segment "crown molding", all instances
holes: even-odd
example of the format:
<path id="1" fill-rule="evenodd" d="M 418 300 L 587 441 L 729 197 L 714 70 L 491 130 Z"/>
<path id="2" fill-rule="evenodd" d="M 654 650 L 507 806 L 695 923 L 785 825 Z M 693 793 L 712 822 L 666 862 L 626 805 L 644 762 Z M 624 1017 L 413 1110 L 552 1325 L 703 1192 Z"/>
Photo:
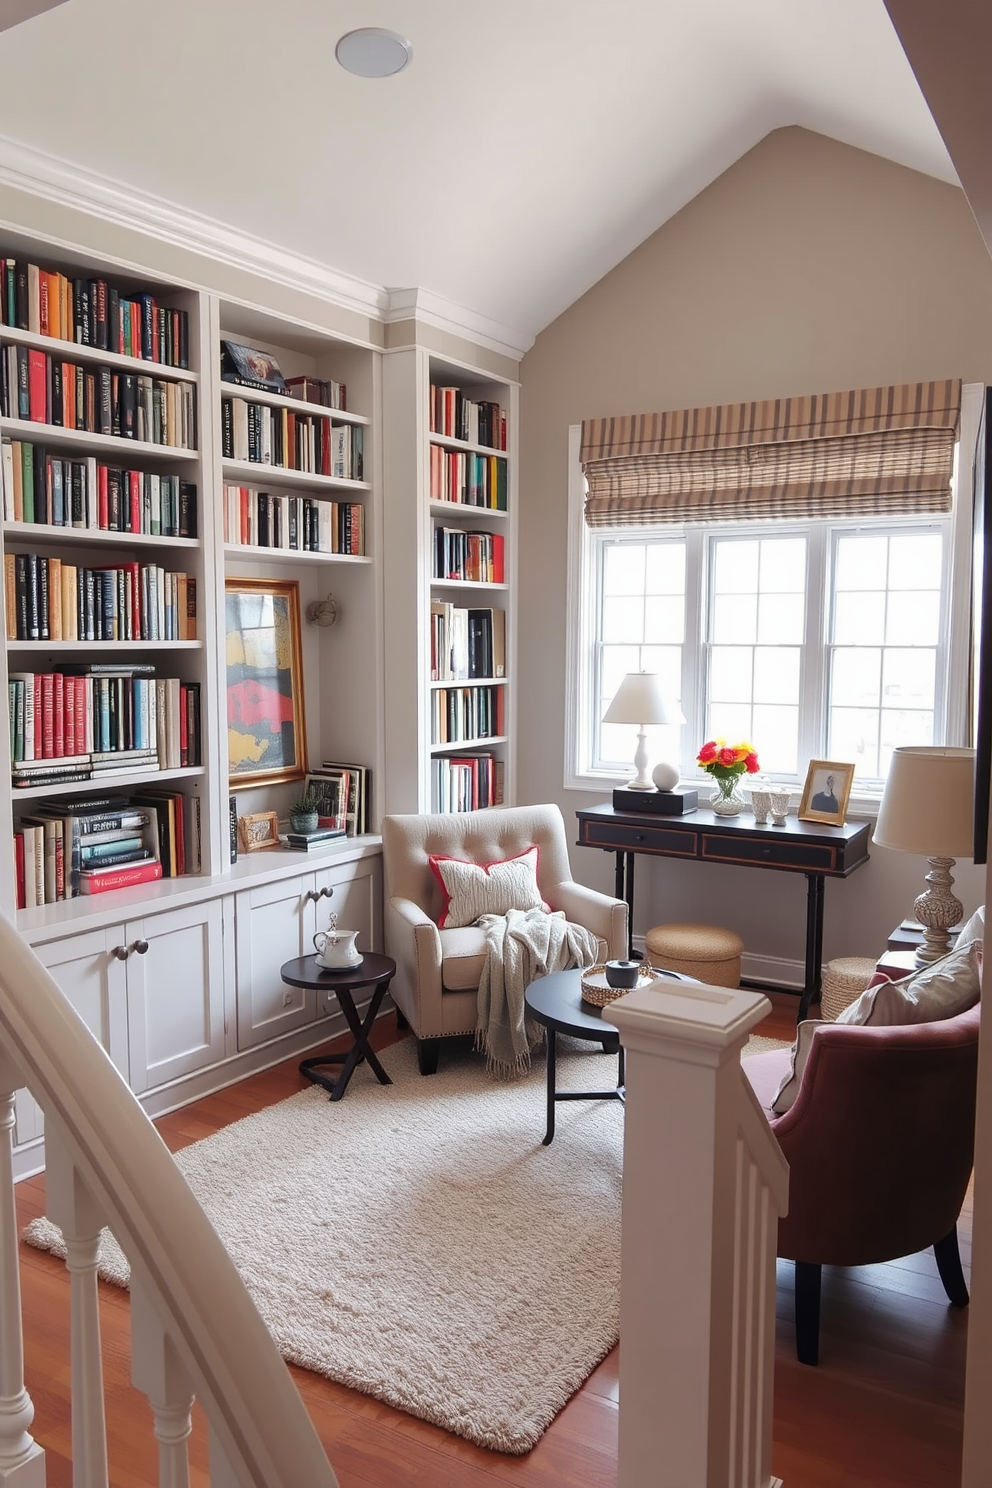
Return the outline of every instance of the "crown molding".
<path id="1" fill-rule="evenodd" d="M 508 358 L 519 360 L 534 343 L 534 337 L 470 310 L 432 291 L 421 288 L 397 289 L 388 290 L 388 306 L 382 319 L 388 323 L 411 319 L 433 326 L 447 333 L 467 338 L 473 342 Z"/>
<path id="2" fill-rule="evenodd" d="M 235 269 L 250 272 L 382 323 L 414 318 L 518 360 L 534 339 L 423 289 L 389 289 L 332 268 L 203 215 L 0 135 L 0 184 L 170 244 Z"/>

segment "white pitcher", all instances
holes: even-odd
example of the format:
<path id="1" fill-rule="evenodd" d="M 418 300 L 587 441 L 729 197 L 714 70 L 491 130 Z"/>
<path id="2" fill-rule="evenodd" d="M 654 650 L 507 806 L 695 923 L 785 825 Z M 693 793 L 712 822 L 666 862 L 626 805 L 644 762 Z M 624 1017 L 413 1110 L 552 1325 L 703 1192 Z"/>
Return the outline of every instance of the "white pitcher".
<path id="1" fill-rule="evenodd" d="M 358 931 L 335 929 L 320 931 L 313 936 L 317 964 L 326 969 L 344 969 L 358 966 L 363 960 L 362 953 L 358 951 L 356 943 Z"/>

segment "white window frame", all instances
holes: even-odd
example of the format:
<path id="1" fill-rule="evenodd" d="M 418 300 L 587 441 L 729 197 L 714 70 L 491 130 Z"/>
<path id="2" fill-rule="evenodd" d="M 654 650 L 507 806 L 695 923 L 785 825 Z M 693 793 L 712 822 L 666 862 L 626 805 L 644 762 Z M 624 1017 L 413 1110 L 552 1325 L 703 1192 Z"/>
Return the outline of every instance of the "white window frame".
<path id="1" fill-rule="evenodd" d="M 624 783 L 630 776 L 590 767 L 594 723 L 592 714 L 595 679 L 595 621 L 598 610 L 598 571 L 594 556 L 595 539 L 584 521 L 585 481 L 579 458 L 582 426 L 571 425 L 568 432 L 568 519 L 565 789 L 601 793 Z M 943 719 L 943 743 L 968 746 L 970 675 L 974 462 L 984 403 L 984 385 L 967 383 L 962 390 L 960 437 L 956 453 L 949 541 L 944 552 L 951 569 L 943 636 L 946 647 L 946 666 L 938 677 L 937 719 Z M 683 730 L 697 730 L 702 716 L 699 667 L 684 665 L 682 708 L 688 721 Z M 823 693 L 822 667 L 827 648 L 818 644 L 807 647 L 807 665 L 803 678 L 804 691 Z M 874 816 L 882 792 L 858 786 L 849 803 L 850 814 Z M 685 655 L 700 656 L 701 640 L 698 625 L 702 607 L 693 606 L 687 616 Z M 696 593 L 705 576 L 692 567 L 691 548 L 687 551 L 686 590 Z M 807 594 L 807 615 L 823 613 L 822 595 Z M 684 769 L 683 781 L 709 786 L 708 776 L 700 774 L 694 779 Z M 801 736 L 799 756 L 819 757 Z M 812 540 L 829 541 L 826 525 Z M 892 526 L 880 518 L 878 523 L 865 523 L 865 528 Z M 713 524 L 715 528 L 730 530 L 733 524 Z M 811 560 L 810 573 L 818 568 Z"/>

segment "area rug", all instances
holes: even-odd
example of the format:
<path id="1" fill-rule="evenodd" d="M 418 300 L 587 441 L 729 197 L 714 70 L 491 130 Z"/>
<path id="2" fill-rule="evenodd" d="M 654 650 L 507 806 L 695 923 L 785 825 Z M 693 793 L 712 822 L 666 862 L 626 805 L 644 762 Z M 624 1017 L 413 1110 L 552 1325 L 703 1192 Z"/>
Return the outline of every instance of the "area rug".
<path id="1" fill-rule="evenodd" d="M 239 1121 L 175 1154 L 177 1163 L 226 1246 L 283 1357 L 495 1451 L 525 1453 L 618 1338 L 623 1109 L 614 1101 L 570 1102 L 560 1109 L 554 1143 L 544 1148 L 545 1091 L 543 1059 L 519 1082 L 496 1083 L 486 1077 L 481 1058 L 453 1050 L 435 1077 L 420 1077 L 412 1038 L 387 1048 L 380 1057 L 395 1084 L 382 1088 L 360 1067 L 339 1104 L 315 1086 Z M 565 1040 L 571 1052 L 558 1054 L 558 1088 L 600 1088 L 616 1069 L 612 1058 Z M 99 1274 L 122 1287 L 128 1284 L 128 1261 L 106 1231 Z M 32 1223 L 24 1236 L 37 1247 L 64 1254 L 60 1230 L 43 1218 Z"/>

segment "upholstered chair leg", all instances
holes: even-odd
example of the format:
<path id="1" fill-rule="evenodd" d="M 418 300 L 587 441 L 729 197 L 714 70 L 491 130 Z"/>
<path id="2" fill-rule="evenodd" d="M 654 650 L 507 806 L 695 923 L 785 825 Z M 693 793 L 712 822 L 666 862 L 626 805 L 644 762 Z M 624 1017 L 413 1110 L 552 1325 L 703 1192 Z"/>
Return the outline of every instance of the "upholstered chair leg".
<path id="1" fill-rule="evenodd" d="M 441 1039 L 434 1038 L 432 1039 L 417 1039 L 418 1064 L 420 1073 L 425 1076 L 437 1073 Z"/>
<path id="2" fill-rule="evenodd" d="M 795 1261 L 795 1326 L 797 1357 L 801 1363 L 814 1366 L 818 1364 L 818 1351 L 821 1275 L 821 1265 Z"/>
<path id="3" fill-rule="evenodd" d="M 956 1225 L 950 1233 L 934 1244 L 933 1248 L 939 1275 L 949 1300 L 955 1307 L 966 1307 L 969 1302 L 969 1295 L 960 1260 Z"/>

